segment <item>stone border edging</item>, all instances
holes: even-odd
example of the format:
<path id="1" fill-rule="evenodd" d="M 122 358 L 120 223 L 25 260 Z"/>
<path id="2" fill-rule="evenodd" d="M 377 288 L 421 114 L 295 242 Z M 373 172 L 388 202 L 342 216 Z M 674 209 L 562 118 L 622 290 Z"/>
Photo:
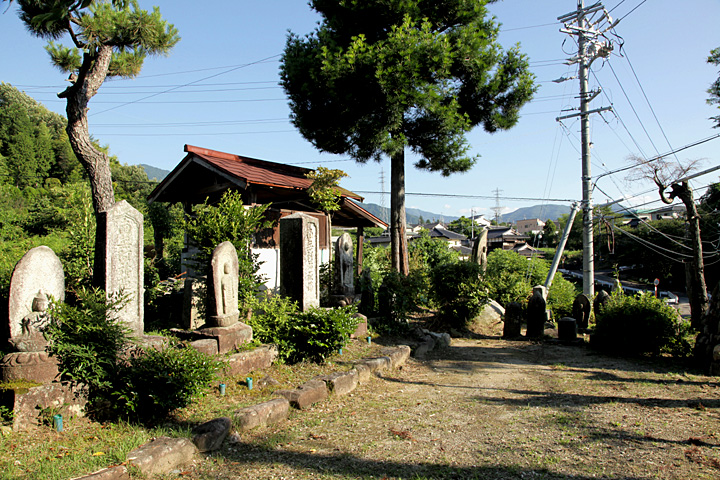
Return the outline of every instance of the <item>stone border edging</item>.
<path id="1" fill-rule="evenodd" d="M 191 462 L 196 453 L 219 449 L 232 427 L 232 423 L 236 423 L 241 432 L 261 426 L 271 425 L 287 418 L 290 406 L 302 410 L 328 397 L 330 393 L 336 396 L 346 395 L 353 391 L 359 383 L 367 382 L 373 373 L 392 368 L 397 368 L 404 364 L 410 356 L 411 350 L 407 344 L 381 349 L 382 356 L 360 360 L 351 370 L 316 377 L 306 382 L 295 389 L 277 391 L 280 397 L 236 411 L 232 420 L 226 417 L 217 418 L 197 426 L 193 431 L 193 439 L 160 437 L 131 451 L 127 456 L 127 464 L 137 468 L 145 475 L 151 475 L 167 473 Z M 125 464 L 105 468 L 85 476 L 77 477 L 71 480 L 129 480 L 130 476 Z"/>

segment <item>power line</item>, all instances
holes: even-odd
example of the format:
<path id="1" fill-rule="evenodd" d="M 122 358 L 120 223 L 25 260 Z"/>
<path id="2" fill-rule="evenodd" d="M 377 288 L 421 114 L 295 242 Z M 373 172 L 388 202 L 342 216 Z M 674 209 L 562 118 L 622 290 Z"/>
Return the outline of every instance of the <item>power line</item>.
<path id="1" fill-rule="evenodd" d="M 512 201 L 540 201 L 570 203 L 578 201 L 574 199 L 543 198 L 525 197 L 515 197 L 495 196 L 481 195 L 459 194 L 426 193 L 418 193 L 406 192 L 406 196 L 438 197 L 447 198 L 463 198 L 486 199 L 491 199 L 493 200 L 498 199 Z M 356 193 L 363 194 L 381 194 L 384 192 L 370 191 L 352 190 Z"/>
<path id="2" fill-rule="evenodd" d="M 275 55 L 266 58 L 245 64 L 234 66 L 222 72 L 215 74 L 187 83 L 182 86 L 174 87 L 130 102 L 98 112 L 93 113 L 92 115 L 96 115 L 104 113 L 129 105 L 143 101 L 147 99 L 173 91 L 183 87 L 199 83 L 203 81 L 223 75 L 244 68 L 264 62 L 270 59 L 279 57 L 281 55 Z"/>

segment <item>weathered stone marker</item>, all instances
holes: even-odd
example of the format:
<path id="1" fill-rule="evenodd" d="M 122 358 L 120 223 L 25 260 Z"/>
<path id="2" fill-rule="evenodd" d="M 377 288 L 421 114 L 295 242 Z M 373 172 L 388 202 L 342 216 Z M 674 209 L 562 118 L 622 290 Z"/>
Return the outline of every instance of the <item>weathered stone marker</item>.
<path id="1" fill-rule="evenodd" d="M 335 248 L 334 269 L 334 293 L 339 295 L 348 296 L 353 296 L 355 293 L 354 283 L 353 258 L 353 245 L 352 240 L 349 234 L 343 233 L 336 242 Z"/>
<path id="2" fill-rule="evenodd" d="M 572 318 L 576 319 L 577 328 L 584 330 L 588 328 L 591 309 L 591 303 L 587 295 L 583 294 L 578 294 L 572 305 Z"/>
<path id="3" fill-rule="evenodd" d="M 316 218 L 300 213 L 296 213 L 280 219 L 280 290 L 281 294 L 297 301 L 302 311 L 307 311 L 310 307 L 319 307 L 319 245 L 318 247 L 319 226 Z"/>
<path id="4" fill-rule="evenodd" d="M 610 294 L 604 290 L 600 290 L 597 294 L 595 299 L 593 303 L 593 308 L 597 315 L 600 310 L 605 307 L 610 300 Z"/>
<path id="5" fill-rule="evenodd" d="M 521 304 L 517 302 L 510 302 L 505 309 L 503 335 L 503 337 L 510 338 L 519 337 L 521 334 L 521 328 L 523 320 L 523 316 L 524 312 Z"/>
<path id="6" fill-rule="evenodd" d="M 208 295 L 207 300 L 208 310 L 208 325 L 218 327 L 228 327 L 238 322 L 239 313 L 238 302 L 238 279 L 239 269 L 237 251 L 231 242 L 226 241 L 218 245 L 213 252 L 208 280 Z"/>
<path id="7" fill-rule="evenodd" d="M 29 250 L 16 265 L 11 278 L 8 311 L 9 343 L 17 351 L 6 354 L 0 361 L 0 381 L 4 382 L 24 379 L 44 383 L 52 382 L 58 375 L 57 358 L 50 358 L 45 350 L 47 343 L 41 330 L 49 320 L 45 314 L 50 296 L 56 301 L 63 301 L 65 292 L 63 268 L 61 262 L 52 250 L 44 245 Z"/>
<path id="8" fill-rule="evenodd" d="M 488 229 L 486 228 L 479 232 L 473 244 L 471 256 L 471 261 L 480 265 L 483 271 L 485 271 L 487 264 L 487 241 Z"/>
<path id="9" fill-rule="evenodd" d="M 11 278 L 8 307 L 10 342 L 19 352 L 37 352 L 44 351 L 47 344 L 41 331 L 47 322 L 46 312 L 50 296 L 56 301 L 63 301 L 65 292 L 64 275 L 62 264 L 51 248 L 44 246 L 39 246 L 28 251 L 16 265 Z"/>
<path id="10" fill-rule="evenodd" d="M 95 260 L 102 270 L 100 285 L 109 296 L 122 294 L 127 301 L 118 312 L 118 318 L 128 326 L 136 336 L 142 336 L 144 329 L 144 270 L 143 247 L 143 215 L 124 200 L 115 204 L 109 209 L 99 215 L 97 230 L 102 239 L 100 251 L 96 253 Z"/>
<path id="11" fill-rule="evenodd" d="M 545 324 L 548 319 L 546 307 L 546 290 L 544 286 L 538 286 L 533 287 L 533 294 L 528 303 L 527 310 L 527 325 L 526 336 L 532 338 L 543 336 Z"/>

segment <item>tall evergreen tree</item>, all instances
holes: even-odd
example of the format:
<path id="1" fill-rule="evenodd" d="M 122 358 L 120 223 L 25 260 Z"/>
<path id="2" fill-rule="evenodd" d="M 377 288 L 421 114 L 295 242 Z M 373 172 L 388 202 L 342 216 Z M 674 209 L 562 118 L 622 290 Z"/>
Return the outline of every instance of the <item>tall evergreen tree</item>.
<path id="1" fill-rule="evenodd" d="M 391 157 L 391 255 L 393 268 L 405 274 L 408 269 L 405 230 L 405 149 L 409 148 L 419 156 L 416 167 L 445 175 L 469 170 L 478 159 L 469 156 L 466 135 L 473 127 L 481 124 L 488 133 L 512 127 L 518 120 L 520 107 L 530 100 L 535 89 L 526 58 L 515 48 L 503 52 L 497 41 L 499 26 L 488 15 L 484 0 L 364 0 L 310 0 L 311 7 L 323 16 L 318 29 L 304 38 L 290 33 L 283 56 L 281 70 L 282 84 L 289 97 L 293 123 L 316 148 L 330 153 L 347 154 L 362 163 L 387 156 Z"/>

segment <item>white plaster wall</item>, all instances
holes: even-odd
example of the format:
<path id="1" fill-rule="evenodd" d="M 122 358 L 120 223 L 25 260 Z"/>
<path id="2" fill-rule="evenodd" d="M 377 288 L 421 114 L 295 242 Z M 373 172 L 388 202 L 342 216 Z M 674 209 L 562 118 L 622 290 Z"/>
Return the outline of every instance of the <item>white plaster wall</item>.
<path id="1" fill-rule="evenodd" d="M 251 249 L 252 253 L 259 255 L 257 260 L 261 263 L 260 268 L 258 273 L 266 278 L 265 287 L 274 292 L 279 292 L 280 282 L 280 249 L 265 249 L 258 248 Z M 321 264 L 330 262 L 330 249 L 320 249 L 319 254 Z"/>

